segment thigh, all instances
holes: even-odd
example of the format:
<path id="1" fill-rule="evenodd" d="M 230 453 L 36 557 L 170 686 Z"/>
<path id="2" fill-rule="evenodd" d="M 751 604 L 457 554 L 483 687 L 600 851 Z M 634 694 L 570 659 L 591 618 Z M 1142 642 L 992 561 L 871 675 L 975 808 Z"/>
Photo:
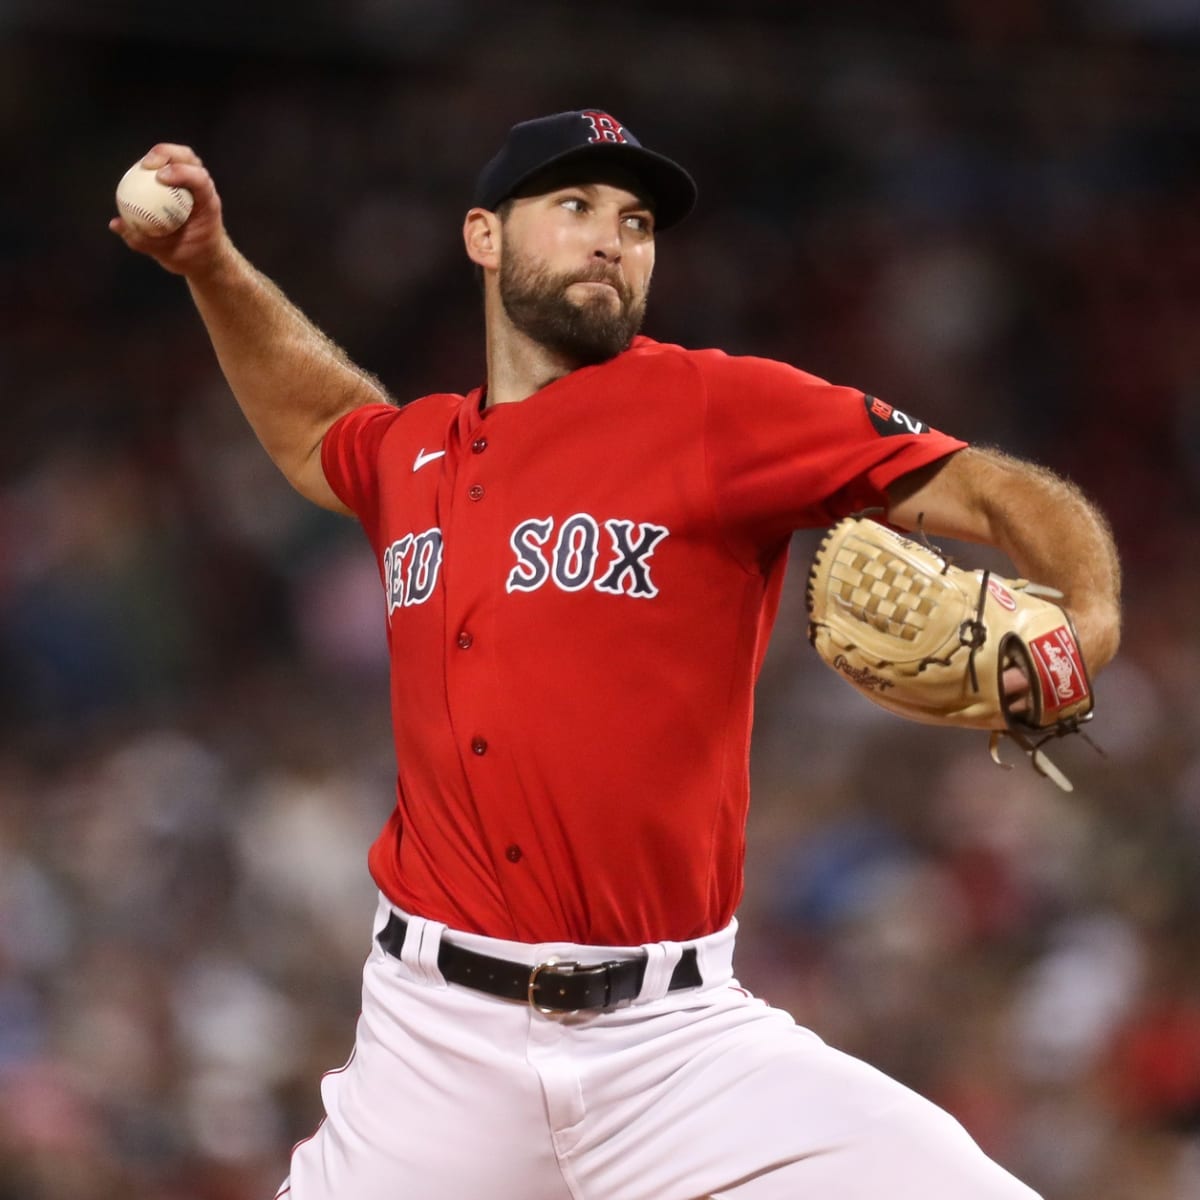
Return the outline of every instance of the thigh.
<path id="1" fill-rule="evenodd" d="M 636 1052 L 626 1052 L 609 1078 L 594 1074 L 585 1090 L 589 1115 L 586 1132 L 571 1154 L 572 1168 L 588 1200 L 717 1200 L 879 1200 L 1037 1200 L 1036 1195 L 986 1156 L 958 1122 L 936 1106 L 865 1063 L 833 1049 L 781 1012 L 728 987 L 706 1007 L 660 1014 L 658 1031 L 648 1030 Z M 636 1090 L 621 1084 L 636 1080 Z"/>
<path id="2" fill-rule="evenodd" d="M 810 1196 L 830 1200 L 960 1200 L 1039 1200 L 1032 1190 L 985 1155 L 956 1120 L 910 1091 L 883 1115 L 862 1121 L 850 1137 L 798 1158 L 785 1154 L 783 1161 L 709 1191 L 707 1200 L 790 1200 Z"/>
<path id="3" fill-rule="evenodd" d="M 551 1145 L 539 1081 L 525 1060 L 529 1009 L 455 989 L 412 982 L 402 964 L 375 949 L 364 974 L 363 1010 L 358 1023 L 354 1054 L 347 1067 L 324 1077 L 321 1090 L 326 1116 L 317 1133 L 294 1149 L 285 1200 L 472 1200 L 567 1200 L 568 1194 Z"/>

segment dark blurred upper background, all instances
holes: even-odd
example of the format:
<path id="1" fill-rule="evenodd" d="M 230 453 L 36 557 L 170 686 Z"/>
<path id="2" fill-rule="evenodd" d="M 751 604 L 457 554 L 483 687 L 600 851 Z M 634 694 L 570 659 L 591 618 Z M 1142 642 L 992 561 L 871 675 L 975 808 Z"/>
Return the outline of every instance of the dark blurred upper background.
<path id="1" fill-rule="evenodd" d="M 601 106 L 693 170 L 702 191 L 697 215 L 661 239 L 648 334 L 770 356 L 875 393 L 944 429 L 1045 463 L 1083 486 L 1112 519 L 1127 570 L 1123 655 L 1100 679 L 1095 753 L 1078 738 L 1055 749 L 1078 790 L 1067 798 L 1026 770 L 998 771 L 977 735 L 916 728 L 873 709 L 826 673 L 804 643 L 802 589 L 791 583 L 761 685 L 740 977 L 760 994 L 949 1107 L 995 1155 L 1054 1200 L 1196 1200 L 1200 1195 L 1200 601 L 1200 7 L 1195 0 L 936 0 L 842 4 L 670 2 L 484 4 L 479 0 L 210 1 L 203 5 L 7 0 L 0 16 L 0 1200 L 263 1200 L 285 1174 L 287 1151 L 319 1118 L 318 1075 L 349 1053 L 372 897 L 364 851 L 390 807 L 392 783 L 381 589 L 358 528 L 293 497 L 238 416 L 182 282 L 128 251 L 106 229 L 118 176 L 158 139 L 191 143 L 213 171 L 240 248 L 400 400 L 481 382 L 483 325 L 458 230 L 477 171 L 515 120 L 568 108 Z M 797 535 L 797 577 L 816 535 Z"/>

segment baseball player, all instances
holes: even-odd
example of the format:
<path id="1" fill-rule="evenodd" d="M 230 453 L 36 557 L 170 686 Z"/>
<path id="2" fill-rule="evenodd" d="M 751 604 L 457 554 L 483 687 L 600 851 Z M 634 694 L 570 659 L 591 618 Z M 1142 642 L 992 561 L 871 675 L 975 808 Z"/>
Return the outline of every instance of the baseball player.
<path id="1" fill-rule="evenodd" d="M 294 1153 L 280 1196 L 300 1200 L 785 1200 L 1027 1200 L 1033 1193 L 987 1157 L 948 1114 L 871 1067 L 834 1049 L 737 985 L 732 964 L 743 864 L 752 692 L 776 612 L 791 533 L 876 505 L 893 526 L 996 545 L 1028 576 L 1061 589 L 1092 670 L 1109 661 L 1118 642 L 1118 562 L 1104 522 L 1074 488 L 1045 470 L 967 445 L 880 401 L 777 362 L 680 348 L 638 336 L 660 236 L 689 213 L 697 190 L 683 167 L 643 146 L 613 114 L 588 108 L 519 123 L 483 170 L 462 230 L 467 257 L 483 274 L 488 377 L 468 394 L 438 393 L 400 407 L 238 253 L 226 233 L 213 180 L 191 148 L 159 143 L 143 162 L 196 197 L 189 222 L 169 238 L 145 239 L 116 219 L 110 225 L 129 245 L 185 278 L 232 390 L 268 454 L 301 495 L 361 522 L 379 563 L 392 673 L 397 802 L 368 859 L 380 892 L 353 1057 L 321 1084 L 326 1120 Z"/>

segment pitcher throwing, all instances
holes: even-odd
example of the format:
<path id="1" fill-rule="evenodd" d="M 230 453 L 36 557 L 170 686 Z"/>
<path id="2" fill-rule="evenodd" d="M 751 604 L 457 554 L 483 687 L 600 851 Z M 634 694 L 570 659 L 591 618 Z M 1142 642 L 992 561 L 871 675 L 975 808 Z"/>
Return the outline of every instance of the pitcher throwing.
<path id="1" fill-rule="evenodd" d="M 743 868 L 752 693 L 777 610 L 790 535 L 873 507 L 894 527 L 995 545 L 1027 576 L 1060 591 L 1092 674 L 1113 657 L 1118 641 L 1118 564 L 1105 522 L 1075 488 L 1043 469 L 970 446 L 851 387 L 834 386 L 784 363 L 662 344 L 639 335 L 660 236 L 688 214 L 697 190 L 684 168 L 647 148 L 612 114 L 587 108 L 519 123 L 483 171 L 462 227 L 466 256 L 483 274 L 488 377 L 471 392 L 431 394 L 401 408 L 232 246 L 212 179 L 191 148 L 160 143 L 144 159 L 162 182 L 192 191 L 194 211 L 178 233 L 152 240 L 113 220 L 127 244 L 185 278 L 232 389 L 266 451 L 301 495 L 361 521 L 379 564 L 391 666 L 397 802 L 368 859 L 380 898 L 352 1060 L 322 1083 L 326 1120 L 294 1153 L 281 1197 L 316 1200 L 1029 1200 L 1034 1193 L 988 1158 L 951 1116 L 873 1068 L 834 1049 L 737 985 L 732 964 Z M 1017 705 L 1025 678 L 1008 671 L 1004 685 Z"/>

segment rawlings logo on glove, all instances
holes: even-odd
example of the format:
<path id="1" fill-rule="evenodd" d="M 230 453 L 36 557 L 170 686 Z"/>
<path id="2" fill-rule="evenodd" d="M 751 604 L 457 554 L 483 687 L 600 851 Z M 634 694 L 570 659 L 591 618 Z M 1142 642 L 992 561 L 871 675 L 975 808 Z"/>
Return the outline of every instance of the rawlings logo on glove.
<path id="1" fill-rule="evenodd" d="M 830 531 L 817 551 L 808 580 L 809 638 L 820 657 L 875 703 L 909 719 L 992 731 L 992 753 L 997 762 L 998 738 L 1008 735 L 1027 752 L 1034 767 L 1068 791 L 1072 787 L 1040 749 L 1047 738 L 1077 732 L 1093 711 L 1092 690 L 1070 619 L 1049 597 L 1061 598 L 1058 592 L 1023 580 L 999 579 L 986 570 L 967 571 L 954 566 L 936 550 L 866 518 L 846 518 Z M 1030 683 L 1023 712 L 1014 711 L 1004 686 L 1004 669 L 1019 666 Z"/>

